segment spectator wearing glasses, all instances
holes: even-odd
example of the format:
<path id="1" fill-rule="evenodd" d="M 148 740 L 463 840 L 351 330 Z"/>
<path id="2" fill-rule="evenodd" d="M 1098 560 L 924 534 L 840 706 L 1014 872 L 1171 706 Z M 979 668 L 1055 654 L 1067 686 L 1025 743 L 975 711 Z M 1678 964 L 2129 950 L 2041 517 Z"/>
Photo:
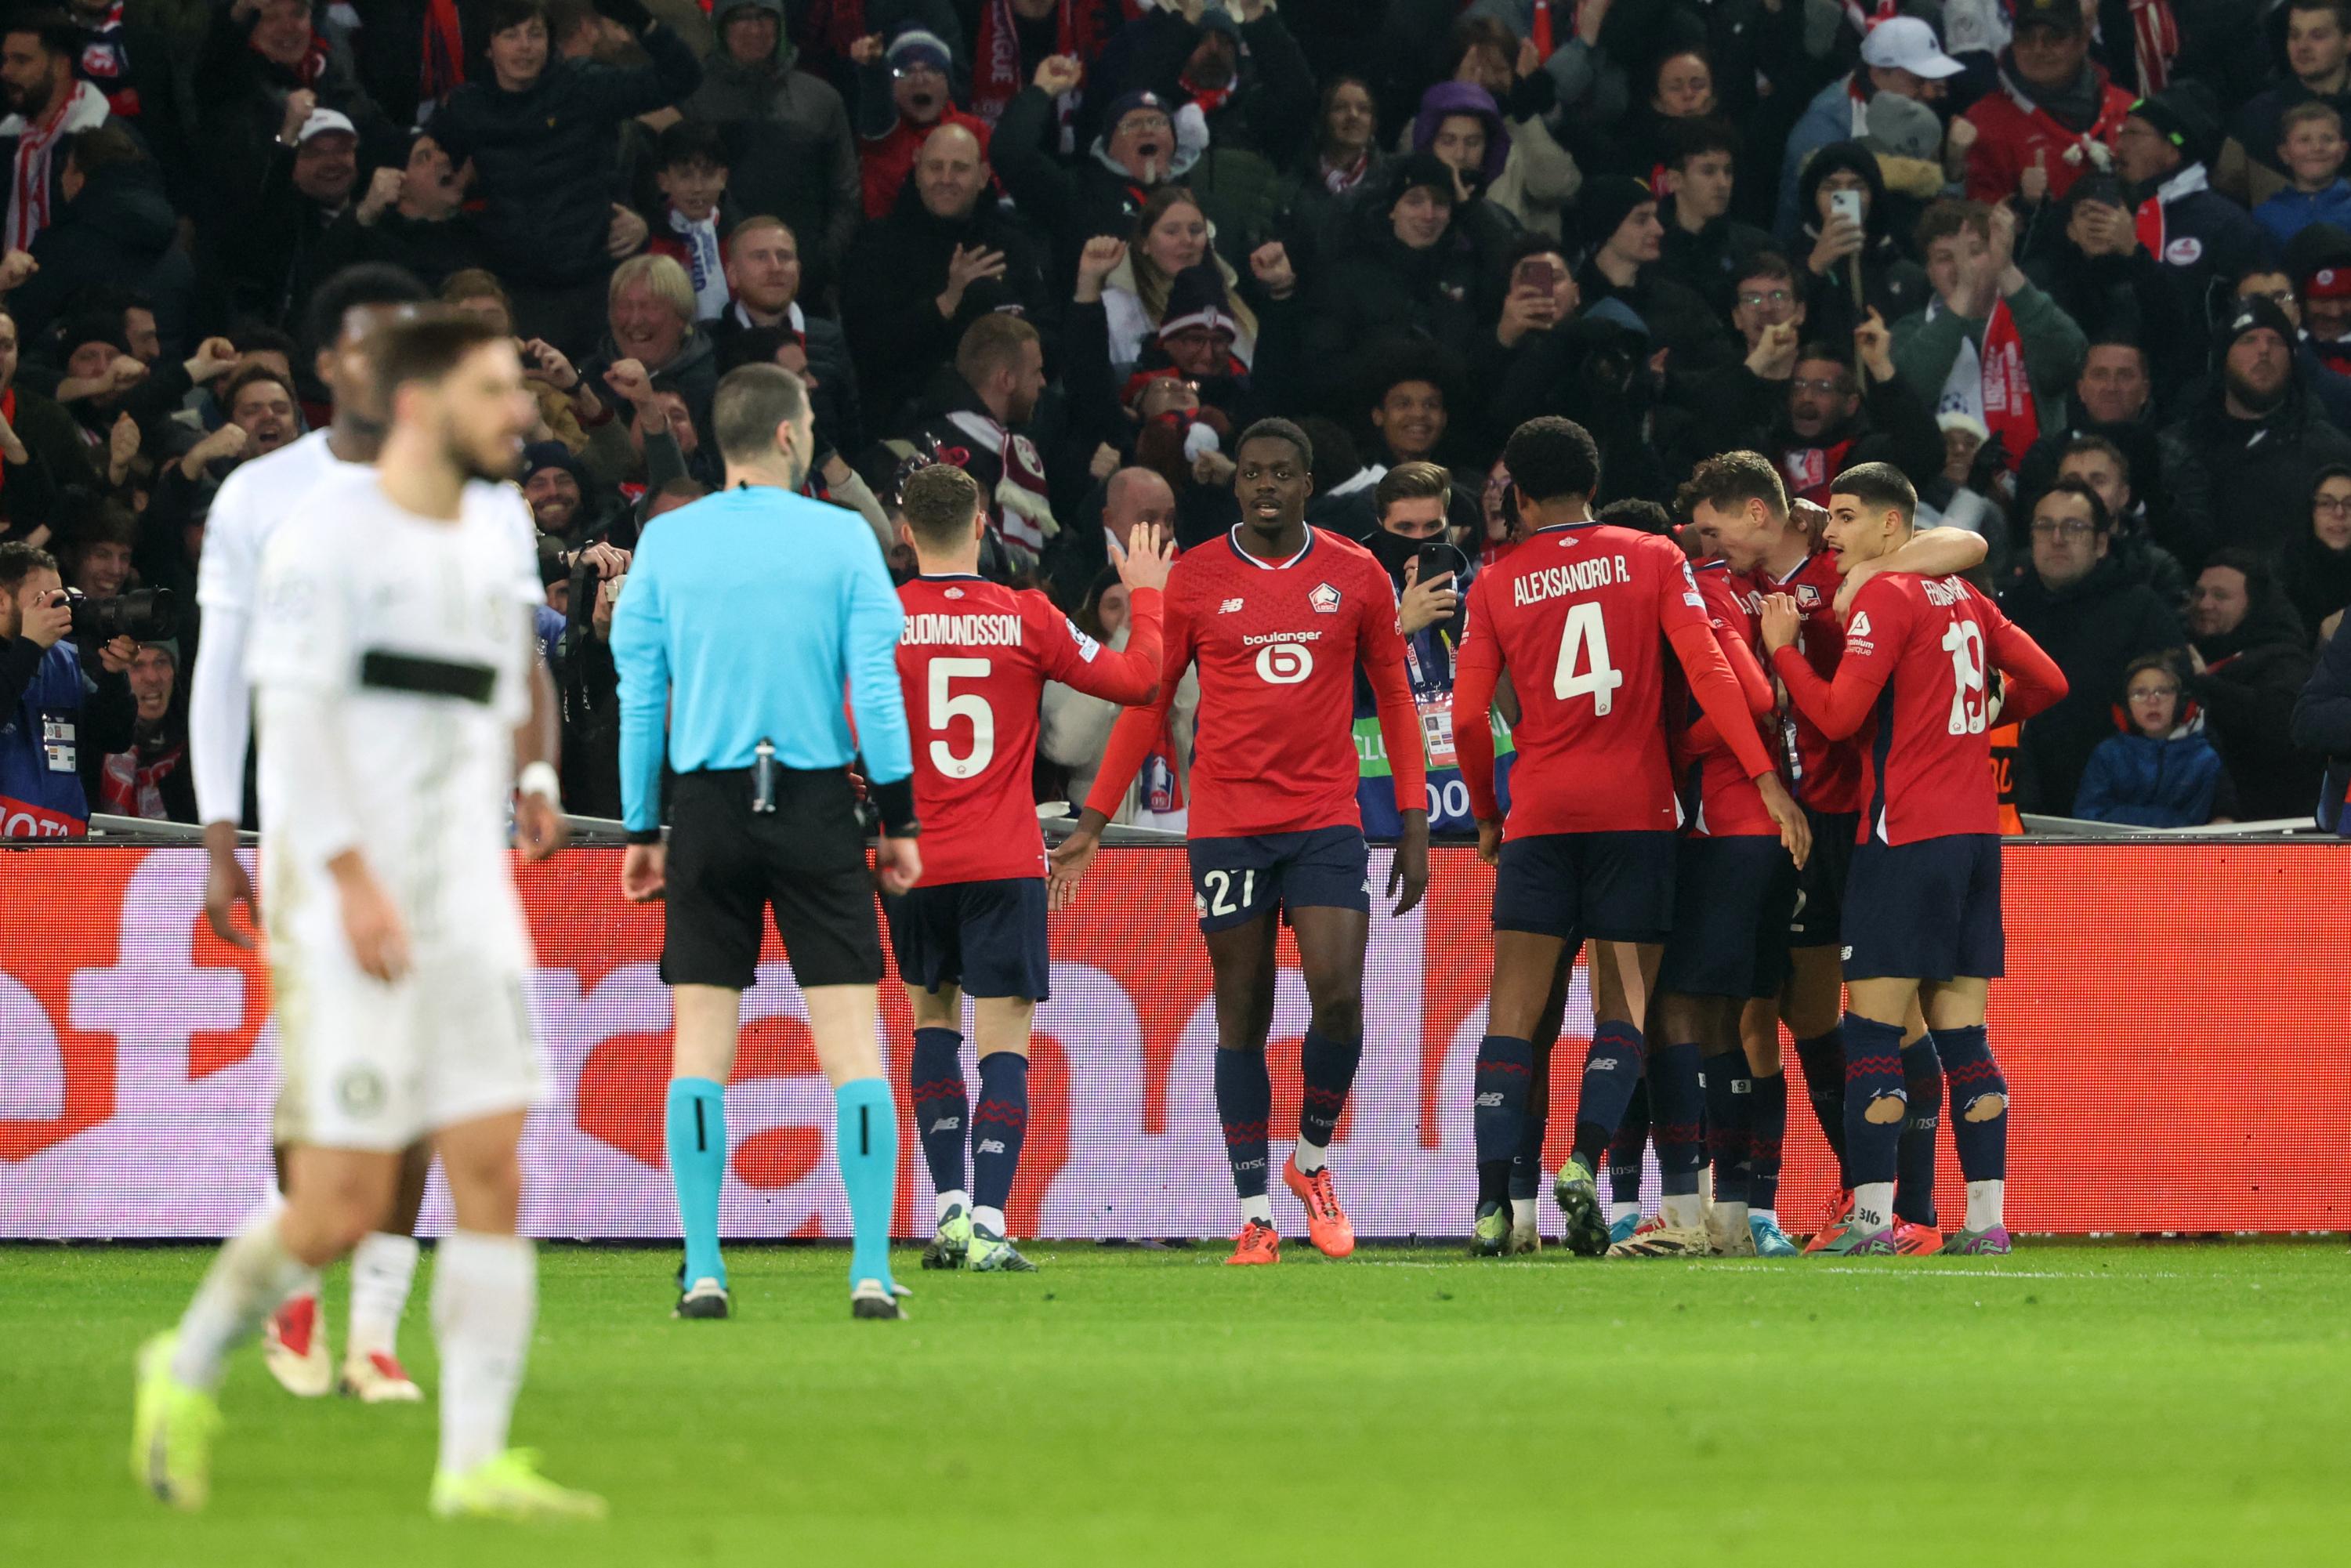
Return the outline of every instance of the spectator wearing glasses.
<path id="1" fill-rule="evenodd" d="M 2294 706 L 2315 664 L 2311 642 L 2268 560 L 2253 551 L 2231 549 L 2214 553 L 2197 580 L 2189 612 L 2190 676 L 2186 689 L 2205 712 L 2207 729 L 2237 786 L 2246 821 L 2306 818 L 2320 794 L 2320 758 L 2299 747 L 2292 729 Z"/>
<path id="2" fill-rule="evenodd" d="M 929 29 L 910 26 L 884 46 L 880 34 L 859 39 L 851 51 L 858 70 L 855 112 L 863 214 L 869 220 L 884 217 L 895 204 L 926 139 L 942 125 L 959 125 L 973 133 L 985 155 L 992 135 L 987 122 L 955 106 L 950 78 L 953 54 L 946 41 Z"/>
<path id="3" fill-rule="evenodd" d="M 2305 627 L 2316 632 L 2328 619 L 2351 605 L 2351 465 L 2331 464 L 2319 470 L 2314 483 L 2309 529 L 2288 544 L 2281 554 L 2280 573 L 2288 596 Z"/>
<path id="4" fill-rule="evenodd" d="M 2124 732 L 2103 739 L 2090 756 L 2070 813 L 2080 819 L 2154 828 L 2191 827 L 2234 821 L 2237 810 L 2234 787 L 2221 760 L 2204 731 L 2191 722 L 2194 711 L 2185 694 L 2185 680 L 2174 653 L 2159 652 L 2132 660 L 2126 673 L 2120 724 Z"/>
<path id="5" fill-rule="evenodd" d="M 2059 479 L 2036 500 L 2030 527 L 2031 569 L 1999 601 L 2011 620 L 2040 643 L 2067 676 L 2068 695 L 2022 726 L 2022 744 L 2037 797 L 2023 807 L 2064 813 L 2074 801 L 2090 755 L 2112 730 L 2110 709 L 2132 659 L 2181 644 L 2184 636 L 2178 616 L 2152 590 L 2128 580 L 2112 554 L 2112 519 L 2099 494 L 2080 479 Z"/>

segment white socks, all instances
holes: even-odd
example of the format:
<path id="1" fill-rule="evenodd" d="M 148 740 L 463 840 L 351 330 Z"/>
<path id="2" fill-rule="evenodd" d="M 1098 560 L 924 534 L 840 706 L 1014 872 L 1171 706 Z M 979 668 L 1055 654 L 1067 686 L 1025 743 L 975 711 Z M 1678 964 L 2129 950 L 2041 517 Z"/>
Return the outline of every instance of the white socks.
<path id="1" fill-rule="evenodd" d="M 227 1352 L 252 1334 L 305 1276 L 315 1283 L 316 1275 L 286 1251 L 277 1235 L 282 1206 L 273 1196 L 223 1246 L 183 1317 L 171 1374 L 177 1382 L 209 1392 L 220 1386 Z"/>
<path id="2" fill-rule="evenodd" d="M 961 1207 L 968 1210 L 970 1206 L 968 1195 L 964 1189 L 937 1194 L 935 1220 L 943 1221 L 954 1207 Z"/>
<path id="3" fill-rule="evenodd" d="M 1327 1147 L 1313 1145 L 1301 1137 L 1294 1143 L 1291 1161 L 1301 1175 L 1311 1175 L 1323 1168 L 1326 1162 Z"/>
<path id="4" fill-rule="evenodd" d="M 1639 1220 L 1641 1210 L 1638 1200 L 1631 1202 L 1612 1202 L 1608 1207 L 1612 1226 L 1626 1219 Z"/>
<path id="5" fill-rule="evenodd" d="M 1000 1239 L 1008 1235 L 1005 1217 L 1001 1209 L 979 1206 L 972 1210 L 972 1221 L 975 1230 L 983 1230 Z"/>
<path id="6" fill-rule="evenodd" d="M 536 1256 L 529 1243 L 517 1237 L 455 1230 L 437 1248 L 432 1312 L 441 1359 L 441 1426 L 439 1469 L 447 1473 L 464 1473 L 507 1450 L 511 1411 L 524 1375 L 536 1313 Z"/>
<path id="7" fill-rule="evenodd" d="M 374 1232 L 362 1239 L 351 1255 L 350 1331 L 346 1357 L 357 1361 L 371 1354 L 396 1354 L 398 1325 L 410 1293 L 418 1256 L 418 1244 L 413 1237 Z"/>
<path id="8" fill-rule="evenodd" d="M 1271 1207 L 1270 1195 L 1260 1195 L 1241 1199 L 1241 1208 L 1244 1226 L 1252 1221 L 1271 1225 Z"/>
<path id="9" fill-rule="evenodd" d="M 1661 1211 L 1667 1227 L 1677 1230 L 1699 1229 L 1704 1225 L 1705 1203 L 1700 1194 L 1693 1192 L 1688 1194 L 1667 1195 L 1661 1197 Z"/>
<path id="10" fill-rule="evenodd" d="M 1510 1200 L 1514 1229 L 1529 1228 L 1538 1225 L 1540 1214 L 1540 1199 L 1513 1197 Z"/>
<path id="11" fill-rule="evenodd" d="M 2004 1179 L 1968 1182 L 1966 1188 L 1966 1229 L 1972 1231 L 1982 1231 L 2004 1227 Z"/>
<path id="12" fill-rule="evenodd" d="M 1857 1234 L 1866 1236 L 1889 1228 L 1893 1221 L 1892 1207 L 1895 1184 L 1889 1181 L 1862 1184 L 1855 1186 L 1851 1227 Z"/>

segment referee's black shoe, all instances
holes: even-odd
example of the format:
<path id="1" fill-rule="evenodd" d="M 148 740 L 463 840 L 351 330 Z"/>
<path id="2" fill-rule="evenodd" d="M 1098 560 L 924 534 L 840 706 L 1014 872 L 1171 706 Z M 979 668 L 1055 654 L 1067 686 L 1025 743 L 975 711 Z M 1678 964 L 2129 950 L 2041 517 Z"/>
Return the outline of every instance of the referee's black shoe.
<path id="1" fill-rule="evenodd" d="M 673 1319 L 725 1320 L 730 1316 L 731 1298 L 726 1289 L 713 1279 L 699 1279 L 688 1289 L 685 1285 L 684 1266 L 682 1262 L 676 1274 L 681 1292 L 673 1312 Z"/>
<path id="2" fill-rule="evenodd" d="M 899 1299 L 902 1290 L 880 1281 L 864 1280 L 857 1282 L 852 1295 L 852 1318 L 859 1319 L 896 1320 L 906 1316 Z"/>

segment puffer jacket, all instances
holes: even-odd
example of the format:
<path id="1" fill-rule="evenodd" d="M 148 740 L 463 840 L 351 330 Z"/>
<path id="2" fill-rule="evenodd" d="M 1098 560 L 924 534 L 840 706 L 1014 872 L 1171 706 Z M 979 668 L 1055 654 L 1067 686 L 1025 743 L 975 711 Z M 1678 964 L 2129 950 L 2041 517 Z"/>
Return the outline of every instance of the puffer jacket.
<path id="1" fill-rule="evenodd" d="M 2136 733 L 2109 736 L 2092 752 L 2074 799 L 2072 815 L 2081 819 L 2156 828 L 2199 826 L 2233 813 L 2233 789 L 2220 755 L 2201 730 L 2182 727 L 2161 739 Z"/>

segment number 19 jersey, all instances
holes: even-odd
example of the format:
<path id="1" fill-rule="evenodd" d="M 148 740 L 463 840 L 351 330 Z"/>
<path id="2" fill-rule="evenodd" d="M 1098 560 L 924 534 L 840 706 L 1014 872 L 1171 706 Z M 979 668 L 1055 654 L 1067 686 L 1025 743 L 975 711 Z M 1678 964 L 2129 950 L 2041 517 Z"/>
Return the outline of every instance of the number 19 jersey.
<path id="1" fill-rule="evenodd" d="M 1583 522 L 1541 529 L 1479 574 L 1471 585 L 1462 662 L 1493 656 L 1477 645 L 1489 643 L 1510 675 L 1520 705 L 1506 839 L 1542 834 L 1675 830 L 1680 821 L 1663 718 L 1667 639 L 1677 627 L 1708 630 L 1708 614 L 1684 556 L 1668 539 L 1611 525 Z"/>

